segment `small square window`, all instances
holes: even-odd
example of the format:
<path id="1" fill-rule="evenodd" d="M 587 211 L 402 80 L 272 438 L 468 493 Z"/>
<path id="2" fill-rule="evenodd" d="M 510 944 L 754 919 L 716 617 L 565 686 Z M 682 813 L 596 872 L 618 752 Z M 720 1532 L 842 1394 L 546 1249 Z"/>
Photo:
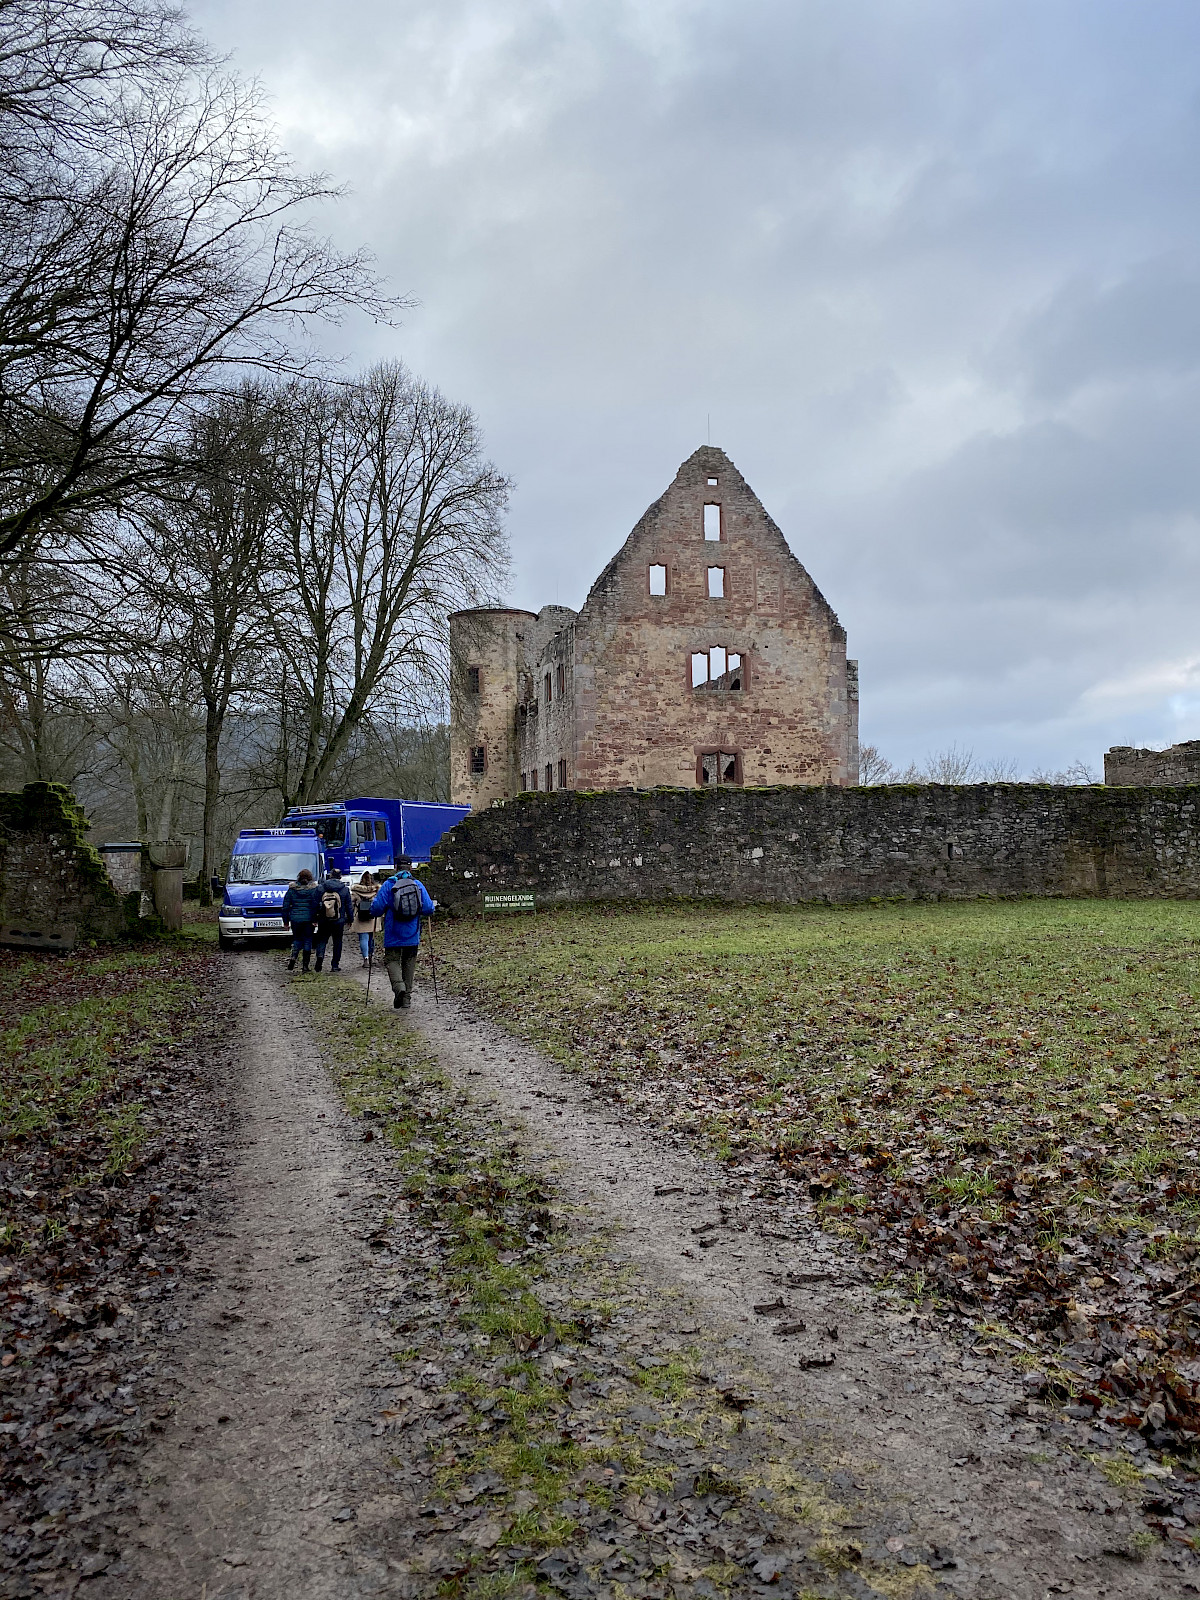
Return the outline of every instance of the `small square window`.
<path id="1" fill-rule="evenodd" d="M 709 477 L 707 480 L 707 486 L 712 487 L 716 487 L 718 482 L 717 477 Z"/>
<path id="2" fill-rule="evenodd" d="M 719 541 L 721 537 L 721 508 L 719 504 L 711 503 L 705 503 L 703 510 L 703 524 L 704 540 L 709 541 Z"/>
<path id="3" fill-rule="evenodd" d="M 665 565 L 659 564 L 651 564 L 649 568 L 649 592 L 651 596 L 665 596 L 667 592 L 667 569 Z"/>
<path id="4" fill-rule="evenodd" d="M 473 695 L 479 695 L 481 688 L 481 670 L 479 666 L 473 665 L 467 667 L 467 682 L 468 692 Z"/>
<path id="5" fill-rule="evenodd" d="M 709 567 L 707 571 L 707 590 L 709 598 L 725 598 L 725 567 Z"/>
<path id="6" fill-rule="evenodd" d="M 486 747 L 472 747 L 470 754 L 470 770 L 473 775 L 479 775 L 486 772 Z"/>

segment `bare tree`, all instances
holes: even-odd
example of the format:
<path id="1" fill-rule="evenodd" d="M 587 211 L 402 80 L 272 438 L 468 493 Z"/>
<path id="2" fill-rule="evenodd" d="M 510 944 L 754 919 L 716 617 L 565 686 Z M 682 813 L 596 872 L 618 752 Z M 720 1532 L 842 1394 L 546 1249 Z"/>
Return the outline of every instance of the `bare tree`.
<path id="1" fill-rule="evenodd" d="M 1035 769 L 1030 776 L 1029 782 L 1050 784 L 1061 786 L 1083 786 L 1096 784 L 1100 781 L 1095 771 L 1083 760 L 1078 758 L 1059 770 Z"/>
<path id="2" fill-rule="evenodd" d="M 95 699 L 81 660 L 102 652 L 111 633 L 107 612 L 110 595 L 66 562 L 54 559 L 63 541 L 54 540 L 51 549 L 38 553 L 27 542 L 0 571 L 0 745 L 12 776 L 20 781 L 53 781 L 73 784 L 88 765 L 96 727 L 91 714 Z"/>
<path id="3" fill-rule="evenodd" d="M 175 653 L 194 685 L 204 711 L 204 760 L 201 881 L 201 899 L 207 904 L 217 856 L 217 826 L 221 803 L 221 750 L 226 723 L 232 708 L 262 676 L 264 654 L 270 646 L 264 590 L 277 488 L 279 404 L 272 390 L 248 383 L 236 396 L 218 400 L 193 422 L 190 452 L 195 464 L 189 490 L 146 521 L 144 541 L 133 551 L 131 564 L 142 572 L 146 586 L 158 595 Z"/>
<path id="4" fill-rule="evenodd" d="M 55 12 L 40 0 L 0 0 L 0 144 L 13 153 L 0 194 L 0 561 L 53 524 L 89 516 L 93 534 L 104 519 L 187 470 L 188 417 L 201 397 L 229 388 L 239 367 L 293 373 L 308 368 L 293 346 L 297 328 L 313 317 L 335 319 L 350 305 L 382 315 L 382 305 L 362 255 L 340 256 L 301 220 L 311 202 L 335 193 L 323 176 L 299 176 L 274 146 L 258 91 L 213 64 L 171 13 L 151 5 L 68 5 L 67 39 L 56 55 Z"/>
<path id="5" fill-rule="evenodd" d="M 96 682 L 103 695 L 99 740 L 127 771 L 135 803 L 140 838 L 162 840 L 178 837 L 199 788 L 203 725 L 196 682 L 186 663 L 164 641 L 151 637 L 141 647 L 131 637 L 122 653 L 114 653 L 96 667 Z"/>
<path id="6" fill-rule="evenodd" d="M 973 751 L 960 749 L 955 741 L 940 752 L 932 752 L 927 756 L 923 774 L 925 781 L 950 785 L 959 785 L 973 782 L 976 774 L 976 765 Z"/>
<path id="7" fill-rule="evenodd" d="M 860 746 L 859 756 L 860 764 L 860 774 L 859 781 L 861 786 L 880 785 L 895 781 L 895 770 L 890 762 L 883 756 L 876 746 L 869 744 Z"/>
<path id="8" fill-rule="evenodd" d="M 380 366 L 354 385 L 301 384 L 291 391 L 294 416 L 280 517 L 278 570 L 287 583 L 272 607 L 276 648 L 280 661 L 281 754 L 295 748 L 295 765 L 280 774 L 284 803 L 304 803 L 321 796 L 364 718 L 373 713 L 419 720 L 445 699 L 448 613 L 492 598 L 508 563 L 502 523 L 510 482 L 483 458 L 479 428 L 470 409 L 452 403 L 397 364 Z"/>

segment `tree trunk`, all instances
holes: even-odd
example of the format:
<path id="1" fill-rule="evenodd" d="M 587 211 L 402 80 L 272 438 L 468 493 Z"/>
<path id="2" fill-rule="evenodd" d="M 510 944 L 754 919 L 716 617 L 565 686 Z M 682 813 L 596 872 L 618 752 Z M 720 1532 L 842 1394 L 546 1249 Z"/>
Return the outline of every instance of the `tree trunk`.
<path id="1" fill-rule="evenodd" d="M 217 813 L 220 797 L 219 749 L 222 730 L 222 719 L 220 709 L 210 703 L 206 715 L 204 792 L 202 829 L 203 843 L 200 891 L 200 904 L 207 907 L 213 903 L 211 883 L 215 867 L 215 840 Z"/>

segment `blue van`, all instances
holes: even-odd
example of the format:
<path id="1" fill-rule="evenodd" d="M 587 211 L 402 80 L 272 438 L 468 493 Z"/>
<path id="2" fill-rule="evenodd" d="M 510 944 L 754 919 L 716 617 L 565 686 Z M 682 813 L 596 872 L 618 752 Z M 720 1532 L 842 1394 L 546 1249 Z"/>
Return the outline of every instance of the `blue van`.
<path id="1" fill-rule="evenodd" d="M 234 843 L 218 919 L 220 949 L 228 951 L 244 940 L 279 939 L 285 932 L 280 909 L 288 886 L 304 868 L 311 872 L 318 882 L 325 874 L 325 859 L 322 840 L 317 830 L 310 826 L 241 830 Z"/>

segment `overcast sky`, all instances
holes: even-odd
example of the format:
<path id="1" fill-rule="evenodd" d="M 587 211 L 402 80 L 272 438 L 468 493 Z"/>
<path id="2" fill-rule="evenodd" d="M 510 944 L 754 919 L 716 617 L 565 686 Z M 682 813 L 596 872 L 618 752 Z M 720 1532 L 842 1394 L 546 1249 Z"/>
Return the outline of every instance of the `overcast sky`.
<path id="1" fill-rule="evenodd" d="M 344 328 L 340 346 L 357 364 L 395 355 L 480 414 L 493 459 L 514 477 L 512 604 L 581 603 L 594 576 L 707 432 L 742 469 L 841 618 L 862 671 L 862 736 L 902 763 L 954 742 L 1032 770 L 1083 758 L 1097 768 L 1106 746 L 1200 737 L 1200 159 L 1200 7 L 1192 0 L 326 0 L 208 0 L 192 9 L 209 38 L 270 90 L 284 140 L 300 164 L 328 169 L 352 189 L 325 218 L 339 244 L 367 243 L 393 288 L 419 301 L 398 329 Z"/>

